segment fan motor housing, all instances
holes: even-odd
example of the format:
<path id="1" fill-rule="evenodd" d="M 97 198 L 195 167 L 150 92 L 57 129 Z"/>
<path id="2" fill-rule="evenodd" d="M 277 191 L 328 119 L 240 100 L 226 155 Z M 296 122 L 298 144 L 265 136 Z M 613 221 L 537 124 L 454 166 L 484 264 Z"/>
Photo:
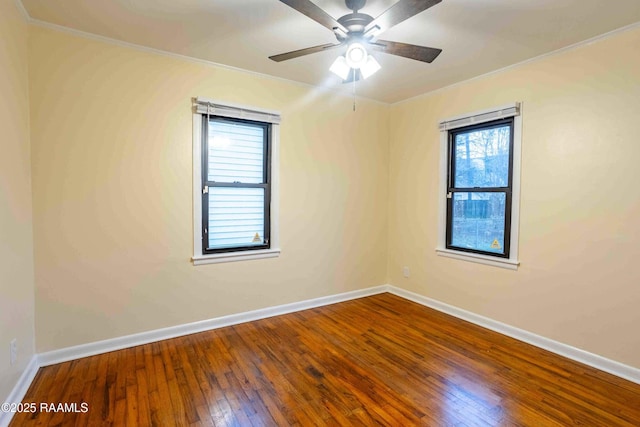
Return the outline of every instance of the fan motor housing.
<path id="1" fill-rule="evenodd" d="M 348 29 L 350 33 L 363 33 L 366 26 L 373 21 L 373 17 L 369 15 L 360 13 L 351 13 L 353 14 L 348 14 L 338 19 L 338 22 Z"/>

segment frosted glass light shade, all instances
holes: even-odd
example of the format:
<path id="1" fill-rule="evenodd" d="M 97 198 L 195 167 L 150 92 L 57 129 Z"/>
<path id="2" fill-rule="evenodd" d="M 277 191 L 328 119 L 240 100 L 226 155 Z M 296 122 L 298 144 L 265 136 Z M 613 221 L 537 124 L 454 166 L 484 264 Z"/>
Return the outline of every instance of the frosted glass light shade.
<path id="1" fill-rule="evenodd" d="M 342 78 L 342 80 L 347 80 L 350 74 L 351 70 L 360 70 L 362 78 L 365 79 L 377 72 L 381 67 L 380 65 L 373 56 L 368 54 L 362 44 L 358 43 L 351 43 L 348 48 L 345 56 L 339 56 L 333 63 L 330 68 L 330 71 Z"/>
<path id="2" fill-rule="evenodd" d="M 330 71 L 342 78 L 342 80 L 346 80 L 348 78 L 351 67 L 347 63 L 347 62 L 344 56 L 339 56 L 330 67 Z"/>
<path id="3" fill-rule="evenodd" d="M 363 79 L 365 79 L 377 72 L 381 67 L 380 65 L 372 55 L 368 55 L 367 59 L 364 65 L 361 66 L 360 69 Z"/>
<path id="4" fill-rule="evenodd" d="M 346 54 L 346 62 L 351 68 L 358 69 L 362 67 L 366 63 L 368 54 L 364 46 L 360 43 L 351 43 L 348 47 Z"/>

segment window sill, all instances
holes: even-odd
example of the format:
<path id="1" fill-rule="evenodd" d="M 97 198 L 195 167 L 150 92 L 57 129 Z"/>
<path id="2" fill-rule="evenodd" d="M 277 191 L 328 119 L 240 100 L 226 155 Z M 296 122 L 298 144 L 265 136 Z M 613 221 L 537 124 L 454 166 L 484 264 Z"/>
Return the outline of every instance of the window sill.
<path id="1" fill-rule="evenodd" d="M 519 265 L 519 261 L 515 260 L 500 258 L 496 258 L 484 255 L 459 252 L 442 248 L 436 248 L 436 253 L 440 256 L 471 262 L 502 268 L 513 270 L 517 270 Z"/>
<path id="2" fill-rule="evenodd" d="M 230 252 L 218 254 L 200 255 L 192 257 L 192 261 L 194 266 L 207 264 L 232 262 L 279 257 L 281 250 L 279 249 L 270 249 L 251 251 Z"/>

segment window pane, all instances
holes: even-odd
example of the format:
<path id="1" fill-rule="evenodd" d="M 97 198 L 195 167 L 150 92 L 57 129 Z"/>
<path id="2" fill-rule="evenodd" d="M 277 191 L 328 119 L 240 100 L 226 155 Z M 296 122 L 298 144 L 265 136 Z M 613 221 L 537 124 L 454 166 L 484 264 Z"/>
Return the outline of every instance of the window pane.
<path id="1" fill-rule="evenodd" d="M 209 249 L 244 246 L 264 245 L 264 206 L 265 190 L 261 188 L 247 188 L 209 187 L 209 217 L 208 221 L 209 243 Z"/>
<path id="2" fill-rule="evenodd" d="M 265 128 L 247 123 L 236 123 L 227 121 L 211 120 L 209 124 L 208 147 L 208 181 L 225 182 L 264 183 L 264 148 Z"/>
<path id="3" fill-rule="evenodd" d="M 489 187 L 505 187 L 509 185 L 509 158 L 510 136 L 510 125 L 483 129 L 479 129 L 455 134 L 454 160 L 455 168 L 454 187 L 460 188 Z"/>
<path id="4" fill-rule="evenodd" d="M 453 211 L 451 235 L 451 245 L 461 248 L 504 254 L 504 232 L 506 205 L 506 194 L 485 192 L 479 193 L 458 192 L 453 194 Z"/>

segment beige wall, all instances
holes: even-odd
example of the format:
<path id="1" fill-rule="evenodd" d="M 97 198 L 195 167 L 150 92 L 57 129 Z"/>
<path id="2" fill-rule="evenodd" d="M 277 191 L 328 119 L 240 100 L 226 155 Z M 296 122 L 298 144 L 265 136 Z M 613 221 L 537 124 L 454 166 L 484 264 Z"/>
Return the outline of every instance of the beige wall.
<path id="1" fill-rule="evenodd" d="M 393 106 L 391 110 L 390 135 L 389 274 L 392 284 L 582 349 L 640 368 L 640 309 L 640 274 L 634 264 L 640 257 L 640 28 L 604 40 Z M 523 131 L 520 245 L 521 268 L 516 272 L 436 256 L 435 250 L 437 239 L 439 137 L 436 124 L 441 119 L 514 101 L 523 102 Z M 410 266 L 412 274 L 409 279 L 402 278 L 401 266 Z"/>
<path id="2" fill-rule="evenodd" d="M 204 319 L 378 285 L 387 282 L 594 353 L 640 368 L 640 339 L 633 331 L 639 320 L 640 276 L 630 265 L 640 254 L 639 170 L 635 159 L 640 153 L 638 111 L 640 63 L 640 30 L 629 31 L 602 41 L 393 106 L 361 100 L 354 114 L 348 97 L 292 83 L 112 45 L 34 26 L 30 34 L 30 88 L 33 196 L 36 267 L 37 349 L 41 352 Z M 202 96 L 281 111 L 281 240 L 283 252 L 281 258 L 194 267 L 189 262 L 192 249 L 190 97 Z M 515 101 L 523 102 L 523 138 L 520 267 L 516 272 L 437 257 L 438 119 Z M 28 191 L 28 113 L 11 110 L 10 125 L 23 124 L 14 139 L 23 142 L 10 165 L 0 174 L 27 178 L 9 188 Z M 24 85 L 25 58 L 12 52 L 19 65 L 0 69 L 0 83 L 14 90 Z M 26 211 L 12 222 L 24 226 L 23 236 L 30 235 L 28 197 L 16 204 Z M 24 267 L 21 278 L 29 292 L 30 270 Z M 401 266 L 411 267 L 411 279 L 402 278 Z M 19 261 L 31 264 L 28 246 Z M 27 31 L 16 22 L 10 31 Z"/>
<path id="3" fill-rule="evenodd" d="M 4 401 L 34 353 L 34 300 L 32 215 L 29 132 L 28 81 L 28 26 L 12 0 L 0 0 L 0 401 Z M 17 339 L 18 359 L 16 364 L 10 365 L 9 344 L 12 339 Z"/>
<path id="4" fill-rule="evenodd" d="M 305 86 L 99 42 L 39 27 L 32 27 L 30 47 L 35 252 L 36 266 L 37 348 L 39 352 L 185 323 L 384 284 L 386 280 L 388 169 L 388 105 L 361 100 L 353 113 L 351 98 Z M 281 111 L 281 257 L 273 259 L 200 266 L 192 266 L 192 125 L 191 100 L 195 95 Z"/>

